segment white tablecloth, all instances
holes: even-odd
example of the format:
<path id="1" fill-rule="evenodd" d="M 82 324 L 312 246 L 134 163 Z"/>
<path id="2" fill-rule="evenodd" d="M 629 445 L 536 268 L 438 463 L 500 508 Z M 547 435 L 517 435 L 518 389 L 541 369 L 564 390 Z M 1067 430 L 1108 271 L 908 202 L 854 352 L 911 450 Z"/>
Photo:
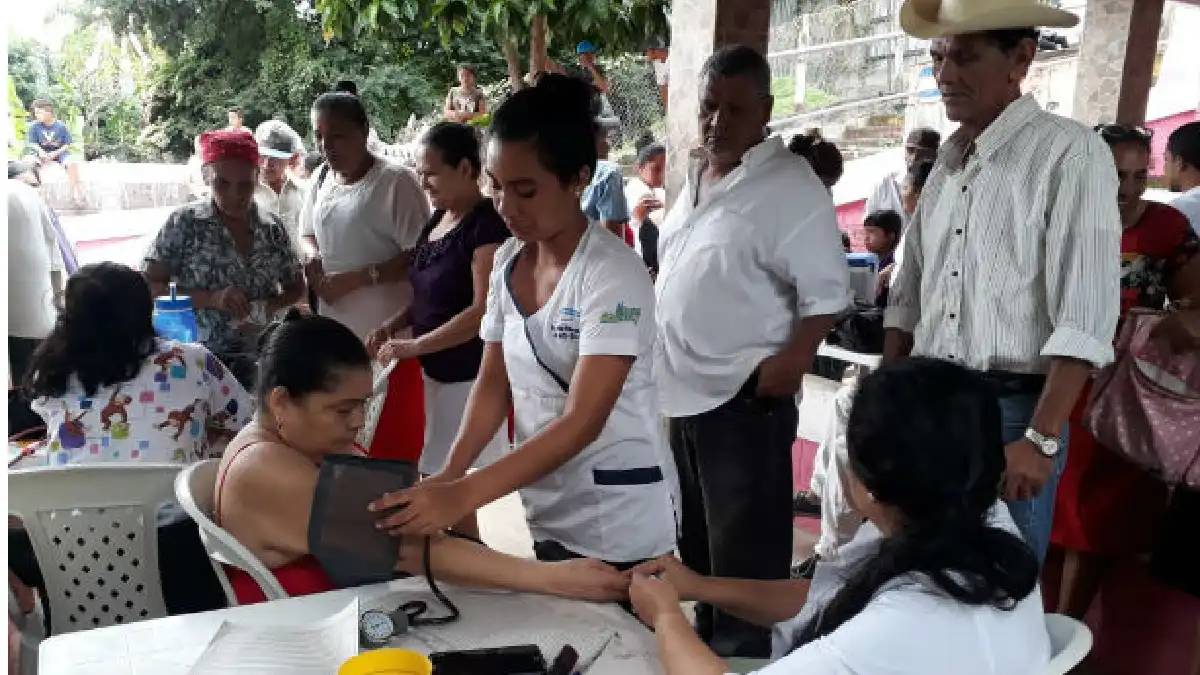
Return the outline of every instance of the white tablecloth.
<path id="1" fill-rule="evenodd" d="M 404 601 L 428 595 L 425 579 L 414 578 L 376 585 L 211 612 L 172 617 L 57 636 L 44 641 L 39 652 L 39 675 L 185 675 L 225 619 L 275 624 L 304 623 L 323 618 L 343 609 L 357 595 L 364 609 L 382 607 L 391 611 Z M 530 610 L 521 616 L 506 616 L 505 625 L 494 628 L 511 631 L 514 624 L 526 625 L 531 633 L 561 630 L 562 626 L 585 623 L 597 631 L 611 630 L 617 633 L 586 675 L 656 675 L 662 673 L 653 634 L 616 605 L 601 605 L 523 594 L 519 597 Z M 463 614 L 458 623 L 436 629 L 445 637 L 457 630 L 469 635 L 490 631 L 495 612 L 488 612 L 488 602 L 495 603 L 497 594 L 443 586 Z M 439 615 L 441 607 L 433 605 L 431 615 Z M 549 661 L 557 655 L 547 654 Z"/>

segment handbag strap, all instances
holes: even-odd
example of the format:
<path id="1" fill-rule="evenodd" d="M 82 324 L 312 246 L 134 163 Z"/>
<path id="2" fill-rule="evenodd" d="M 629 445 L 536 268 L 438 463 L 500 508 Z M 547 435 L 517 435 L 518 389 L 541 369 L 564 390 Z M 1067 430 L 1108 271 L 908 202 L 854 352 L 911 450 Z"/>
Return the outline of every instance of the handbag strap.
<path id="1" fill-rule="evenodd" d="M 539 353 L 537 346 L 529 327 L 529 316 L 523 314 L 518 306 L 517 311 L 522 313 L 522 324 L 524 333 L 534 359 L 541 367 L 560 387 L 564 393 L 569 393 L 569 384 L 555 371 L 546 363 Z M 516 306 L 515 299 L 511 297 L 511 278 L 520 249 L 517 250 L 506 266 L 504 277 L 505 291 L 509 293 L 514 305 Z"/>

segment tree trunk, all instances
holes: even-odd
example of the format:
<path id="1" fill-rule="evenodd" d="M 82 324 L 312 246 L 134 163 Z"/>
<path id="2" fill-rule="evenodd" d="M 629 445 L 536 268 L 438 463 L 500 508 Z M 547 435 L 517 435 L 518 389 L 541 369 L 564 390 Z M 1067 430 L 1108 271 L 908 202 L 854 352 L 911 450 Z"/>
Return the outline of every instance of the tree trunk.
<path id="1" fill-rule="evenodd" d="M 516 42 L 510 37 L 506 37 L 502 39 L 502 48 L 507 66 L 509 80 L 511 88 L 514 93 L 525 87 L 522 77 L 519 51 Z"/>
<path id="2" fill-rule="evenodd" d="M 547 18 L 545 14 L 539 14 L 534 15 L 531 26 L 530 57 L 530 75 L 532 76 L 541 71 L 546 69 L 548 59 L 547 46 Z"/>

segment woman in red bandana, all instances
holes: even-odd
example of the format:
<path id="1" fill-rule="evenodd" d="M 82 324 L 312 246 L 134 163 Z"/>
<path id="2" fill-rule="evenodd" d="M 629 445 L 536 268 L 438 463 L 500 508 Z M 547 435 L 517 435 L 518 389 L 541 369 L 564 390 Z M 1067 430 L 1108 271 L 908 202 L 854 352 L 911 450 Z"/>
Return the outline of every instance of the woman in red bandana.
<path id="1" fill-rule="evenodd" d="M 175 210 L 161 229 L 145 254 L 144 272 L 156 295 L 166 294 L 168 282 L 176 281 L 179 293 L 192 297 L 201 342 L 223 362 L 246 388 L 253 386 L 258 352 L 257 337 L 276 312 L 299 301 L 303 290 L 302 269 L 284 226 L 275 214 L 257 211 L 253 201 L 260 161 L 257 144 L 252 134 L 245 130 L 208 131 L 200 136 L 202 173 L 212 195 Z"/>

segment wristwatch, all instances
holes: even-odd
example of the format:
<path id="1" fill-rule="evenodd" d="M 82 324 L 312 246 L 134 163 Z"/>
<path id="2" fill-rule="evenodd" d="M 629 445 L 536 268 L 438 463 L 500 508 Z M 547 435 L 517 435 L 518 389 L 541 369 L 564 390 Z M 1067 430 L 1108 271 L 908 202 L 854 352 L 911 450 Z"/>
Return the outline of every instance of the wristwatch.
<path id="1" fill-rule="evenodd" d="M 1055 458 L 1061 449 L 1061 438 L 1054 436 L 1046 436 L 1032 428 L 1027 428 L 1023 437 L 1033 443 L 1038 450 L 1040 454 L 1048 458 Z"/>
<path id="2" fill-rule="evenodd" d="M 379 283 L 380 273 L 378 266 L 372 265 L 367 268 L 368 275 L 372 285 L 376 285 Z"/>

